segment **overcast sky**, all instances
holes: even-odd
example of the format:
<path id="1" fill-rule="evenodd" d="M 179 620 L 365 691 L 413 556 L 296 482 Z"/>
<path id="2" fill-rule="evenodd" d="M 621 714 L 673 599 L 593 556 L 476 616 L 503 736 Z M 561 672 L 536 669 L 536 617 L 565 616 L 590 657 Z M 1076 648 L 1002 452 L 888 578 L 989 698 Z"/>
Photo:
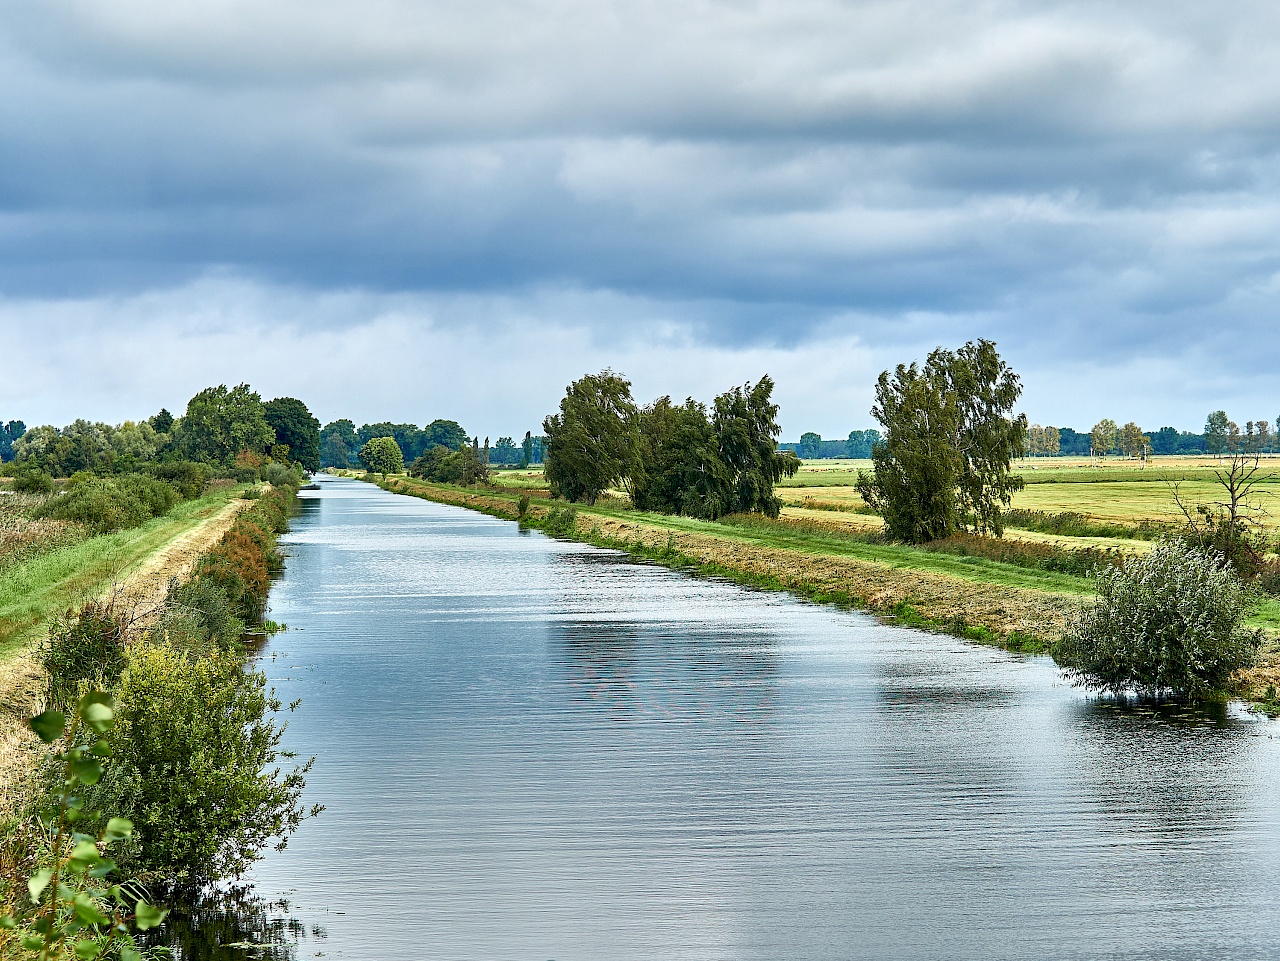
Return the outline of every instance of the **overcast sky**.
<path id="1" fill-rule="evenodd" d="M 1045 2 L 593 0 L 112 0 L 0 2 L 0 418 L 62 424 L 78 416 L 114 421 L 180 408 L 202 386 L 248 381 L 265 396 L 298 395 L 323 420 L 459 421 L 473 433 L 521 435 L 555 407 L 569 379 L 609 366 L 630 376 L 641 401 L 663 393 L 704 398 L 767 372 L 776 378 L 785 436 L 868 427 L 874 377 L 885 367 L 978 337 L 992 338 L 1025 381 L 1024 407 L 1032 420 L 1086 429 L 1101 416 L 1199 430 L 1209 409 L 1224 407 L 1239 421 L 1280 415 L 1280 7 L 1274 0 Z"/>

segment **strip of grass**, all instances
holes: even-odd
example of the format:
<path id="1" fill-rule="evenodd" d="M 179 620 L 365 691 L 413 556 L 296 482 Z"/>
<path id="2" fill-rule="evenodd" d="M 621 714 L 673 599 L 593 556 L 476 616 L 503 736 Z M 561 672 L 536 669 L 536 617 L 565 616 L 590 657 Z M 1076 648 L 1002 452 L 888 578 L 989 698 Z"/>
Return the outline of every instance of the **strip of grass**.
<path id="1" fill-rule="evenodd" d="M 21 648 L 41 633 L 54 615 L 77 601 L 100 592 L 124 571 L 218 512 L 244 488 L 236 487 L 214 491 L 198 499 L 177 505 L 165 516 L 153 519 L 136 528 L 90 538 L 66 548 L 32 559 L 6 571 L 0 577 L 0 660 Z"/>
<path id="2" fill-rule="evenodd" d="M 802 551 L 809 554 L 845 557 L 881 564 L 893 568 L 927 571 L 974 582 L 1076 595 L 1090 593 L 1089 581 L 1082 577 L 1049 571 L 1031 569 L 984 558 L 936 553 L 901 545 L 867 543 L 854 536 L 824 531 L 805 531 L 766 522 L 751 528 L 680 516 L 643 512 L 611 506 L 605 501 L 594 506 L 576 505 L 580 516 L 597 516 L 644 524 L 661 530 L 696 533 L 761 547 Z M 470 489 L 427 484 L 410 478 L 396 477 L 396 486 L 429 490 L 432 485 L 467 493 L 477 493 Z M 515 500 L 515 495 L 489 488 L 485 495 Z M 557 506 L 551 501 L 535 497 L 534 502 L 548 506 Z"/>

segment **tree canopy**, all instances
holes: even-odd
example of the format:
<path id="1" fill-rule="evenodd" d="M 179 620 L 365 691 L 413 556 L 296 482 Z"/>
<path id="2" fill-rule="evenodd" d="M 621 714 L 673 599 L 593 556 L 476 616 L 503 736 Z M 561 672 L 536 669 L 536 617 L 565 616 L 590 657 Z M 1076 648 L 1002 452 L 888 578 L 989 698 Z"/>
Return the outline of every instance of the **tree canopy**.
<path id="1" fill-rule="evenodd" d="M 264 405 L 265 419 L 274 431 L 276 443 L 288 447 L 288 458 L 299 463 L 309 472 L 316 472 L 320 466 L 320 424 L 302 401 L 287 396 L 271 400 Z"/>
<path id="2" fill-rule="evenodd" d="M 757 511 L 777 517 L 780 506 L 772 490 L 777 480 L 796 472 L 800 461 L 791 453 L 778 451 L 777 406 L 771 402 L 773 382 L 767 375 L 757 383 L 734 388 L 716 398 L 711 410 L 691 398 L 679 406 L 664 396 L 642 410 L 635 408 L 627 381 L 608 371 L 584 378 L 570 386 L 559 416 L 547 418 L 547 475 L 557 496 L 592 502 L 608 485 L 623 484 L 637 509 L 713 518 L 729 513 Z"/>
<path id="3" fill-rule="evenodd" d="M 331 467 L 345 469 L 351 466 L 352 458 L 360 446 L 354 424 L 350 419 L 340 419 L 323 426 L 321 433 L 320 463 L 324 467 Z"/>
<path id="4" fill-rule="evenodd" d="M 1002 535 L 1001 510 L 1023 483 L 1010 472 L 1012 459 L 1024 453 L 1027 424 L 1025 415 L 1010 416 L 1021 389 L 1019 379 L 999 357 L 994 342 L 979 339 L 953 352 L 939 347 L 930 354 L 923 367 L 899 365 L 892 376 L 887 370 L 879 376 L 873 414 L 886 430 L 884 440 L 873 451 L 874 473 L 860 472 L 856 488 L 868 504 L 881 512 L 890 536 L 908 543 L 942 539 L 965 528 Z"/>
<path id="5" fill-rule="evenodd" d="M 402 472 L 404 468 L 403 456 L 399 446 L 392 437 L 375 437 L 366 442 L 358 454 L 365 469 L 372 472 L 385 474 Z"/>
<path id="6" fill-rule="evenodd" d="M 635 460 L 637 439 L 635 432 L 636 406 L 630 393 L 630 383 L 609 369 L 597 375 L 588 375 L 569 385 L 558 415 L 548 415 L 543 424 L 546 436 L 545 471 L 553 496 L 593 504 L 602 492 L 623 480 Z"/>
<path id="7" fill-rule="evenodd" d="M 243 450 L 257 455 L 267 451 L 276 441 L 275 432 L 266 421 L 264 406 L 259 394 L 243 383 L 229 390 L 225 385 L 205 389 L 196 394 L 188 403 L 186 413 L 176 427 L 176 447 L 187 459 L 225 466 L 230 465 Z"/>

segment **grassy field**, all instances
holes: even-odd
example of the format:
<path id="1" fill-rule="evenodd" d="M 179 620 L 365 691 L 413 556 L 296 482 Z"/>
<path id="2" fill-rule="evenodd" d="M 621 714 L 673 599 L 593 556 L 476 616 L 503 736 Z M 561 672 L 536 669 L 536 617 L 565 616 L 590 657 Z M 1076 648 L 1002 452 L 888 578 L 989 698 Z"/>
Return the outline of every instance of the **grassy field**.
<path id="1" fill-rule="evenodd" d="M 99 593 L 158 549 L 197 526 L 220 510 L 244 488 L 237 486 L 214 491 L 199 499 L 179 504 L 167 515 L 153 519 L 139 527 L 89 539 L 16 565 L 0 574 L 0 660 L 22 648 L 41 633 L 55 614 L 76 602 Z"/>

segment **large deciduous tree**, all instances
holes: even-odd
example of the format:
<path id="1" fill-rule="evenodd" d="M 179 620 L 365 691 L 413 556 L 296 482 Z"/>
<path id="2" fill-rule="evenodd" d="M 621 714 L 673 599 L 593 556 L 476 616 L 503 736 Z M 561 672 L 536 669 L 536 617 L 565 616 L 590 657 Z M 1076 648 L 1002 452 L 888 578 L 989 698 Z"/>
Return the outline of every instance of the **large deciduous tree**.
<path id="1" fill-rule="evenodd" d="M 899 365 L 893 375 L 883 371 L 878 381 L 873 415 L 885 428 L 884 440 L 874 448 L 874 473 L 860 472 L 856 488 L 867 503 L 881 512 L 890 536 L 906 542 L 922 542 L 946 537 L 964 528 L 1001 535 L 1003 531 L 1001 512 L 1023 481 L 1011 474 L 1011 461 L 1025 451 L 1027 423 L 1024 415 L 1012 416 L 1012 408 L 1022 390 L 1018 376 L 1000 359 L 993 342 L 979 339 L 954 352 L 938 348 L 929 355 L 923 367 Z"/>
<path id="2" fill-rule="evenodd" d="M 185 415 L 175 427 L 177 448 L 187 459 L 228 466 L 242 450 L 261 455 L 275 443 L 275 432 L 266 421 L 264 407 L 259 394 L 243 383 L 229 390 L 225 385 L 208 388 L 198 393 L 189 401 Z"/>
<path id="3" fill-rule="evenodd" d="M 323 427 L 321 432 L 322 438 L 320 458 L 322 467 L 332 467 L 344 470 L 351 465 L 351 460 L 360 447 L 354 423 L 349 419 L 344 418 L 331 422 Z"/>
<path id="4" fill-rule="evenodd" d="M 1221 454 L 1226 450 L 1229 436 L 1231 423 L 1225 411 L 1219 410 L 1210 413 L 1207 418 L 1204 431 L 1206 450 L 1209 454 Z"/>
<path id="5" fill-rule="evenodd" d="M 1148 439 L 1138 425 L 1131 421 L 1119 429 L 1118 444 L 1121 451 L 1126 457 L 1136 458 L 1142 455 L 1146 450 Z"/>
<path id="6" fill-rule="evenodd" d="M 1090 443 L 1091 453 L 1095 456 L 1104 457 L 1116 447 L 1118 436 L 1118 428 L 1114 420 L 1108 418 L 1104 418 L 1094 425 L 1090 433 Z"/>
<path id="7" fill-rule="evenodd" d="M 360 451 L 359 457 L 366 470 L 380 474 L 401 473 L 405 469 L 402 451 L 393 437 L 375 437 L 366 442 Z"/>
<path id="8" fill-rule="evenodd" d="M 636 406 L 631 396 L 630 382 L 608 369 L 597 375 L 588 375 L 569 385 L 558 415 L 550 415 L 543 421 L 546 437 L 545 472 L 553 496 L 592 505 L 602 492 L 628 476 L 636 456 Z"/>
<path id="9" fill-rule="evenodd" d="M 271 400 L 264 405 L 264 414 L 267 422 L 275 432 L 276 443 L 289 447 L 289 457 L 300 464 L 309 472 L 316 472 L 320 466 L 320 424 L 302 401 L 288 396 Z"/>
<path id="10" fill-rule="evenodd" d="M 674 405 L 665 395 L 639 413 L 639 453 L 631 472 L 629 487 L 633 505 L 640 510 L 713 518 L 725 512 L 727 495 L 732 486 L 727 467 L 720 455 L 717 439 L 705 406 L 690 398 L 682 405 Z"/>

